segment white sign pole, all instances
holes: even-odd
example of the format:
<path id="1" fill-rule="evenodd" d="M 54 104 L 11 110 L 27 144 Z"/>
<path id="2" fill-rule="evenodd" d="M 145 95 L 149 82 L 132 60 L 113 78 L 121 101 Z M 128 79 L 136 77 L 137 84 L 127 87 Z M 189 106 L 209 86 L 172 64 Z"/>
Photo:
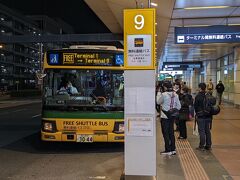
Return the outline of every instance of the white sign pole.
<path id="1" fill-rule="evenodd" d="M 125 65 L 124 80 L 124 101 L 125 137 L 125 180 L 140 180 L 156 179 L 156 125 L 155 102 L 155 23 L 155 9 L 132 9 L 124 11 L 124 49 L 125 47 L 124 56 Z"/>

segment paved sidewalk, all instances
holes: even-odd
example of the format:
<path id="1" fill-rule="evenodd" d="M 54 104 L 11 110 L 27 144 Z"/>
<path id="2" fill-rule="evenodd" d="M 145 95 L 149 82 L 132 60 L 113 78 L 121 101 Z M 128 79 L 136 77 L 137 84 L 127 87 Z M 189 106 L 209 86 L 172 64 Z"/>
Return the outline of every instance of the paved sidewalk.
<path id="1" fill-rule="evenodd" d="M 8 95 L 6 96 L 1 96 L 0 99 L 0 109 L 5 108 L 14 107 L 18 106 L 23 105 L 34 103 L 40 103 L 41 101 L 41 97 L 31 97 L 17 98 L 13 98 Z"/>
<path id="2" fill-rule="evenodd" d="M 158 179 L 170 179 L 185 180 L 183 179 L 192 180 L 240 180 L 240 168 L 239 164 L 240 160 L 240 145 L 239 141 L 240 137 L 240 109 L 236 109 L 233 105 L 223 104 L 221 107 L 221 111 L 219 115 L 214 116 L 213 127 L 211 131 L 212 135 L 212 151 L 199 151 L 195 149 L 199 144 L 199 137 L 192 134 L 194 124 L 194 120 L 187 122 L 188 137 L 187 140 L 180 140 L 176 138 L 176 144 L 177 156 L 172 156 L 160 155 L 160 151 L 164 151 L 164 144 L 160 126 L 160 119 L 157 117 L 157 163 L 158 161 L 157 168 Z M 175 133 L 175 136 L 178 137 L 178 133 Z"/>

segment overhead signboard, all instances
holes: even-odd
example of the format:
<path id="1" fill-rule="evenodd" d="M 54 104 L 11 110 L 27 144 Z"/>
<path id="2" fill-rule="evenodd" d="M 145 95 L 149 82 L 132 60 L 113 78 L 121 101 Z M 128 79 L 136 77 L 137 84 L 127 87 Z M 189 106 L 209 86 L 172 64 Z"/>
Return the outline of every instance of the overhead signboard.
<path id="1" fill-rule="evenodd" d="M 124 11 L 124 59 L 126 60 L 124 66 L 125 69 L 155 69 L 155 9 L 128 9 Z"/>
<path id="2" fill-rule="evenodd" d="M 175 44 L 193 44 L 212 43 L 229 43 L 240 42 L 240 26 L 226 26 L 220 25 L 222 26 L 217 26 L 197 27 L 175 27 Z"/>
<path id="3" fill-rule="evenodd" d="M 178 70 L 191 70 L 198 69 L 202 68 L 202 63 L 201 61 L 197 61 L 195 62 L 163 62 L 163 64 L 162 69 L 165 70 L 171 70 L 169 71 Z"/>

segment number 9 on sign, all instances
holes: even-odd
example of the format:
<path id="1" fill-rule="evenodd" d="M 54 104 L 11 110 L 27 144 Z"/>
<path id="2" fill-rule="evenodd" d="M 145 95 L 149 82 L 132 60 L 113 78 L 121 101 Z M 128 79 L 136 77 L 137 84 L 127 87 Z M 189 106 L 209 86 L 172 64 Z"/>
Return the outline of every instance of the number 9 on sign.
<path id="1" fill-rule="evenodd" d="M 134 18 L 135 28 L 138 30 L 142 29 L 144 26 L 144 16 L 142 15 L 136 15 Z"/>

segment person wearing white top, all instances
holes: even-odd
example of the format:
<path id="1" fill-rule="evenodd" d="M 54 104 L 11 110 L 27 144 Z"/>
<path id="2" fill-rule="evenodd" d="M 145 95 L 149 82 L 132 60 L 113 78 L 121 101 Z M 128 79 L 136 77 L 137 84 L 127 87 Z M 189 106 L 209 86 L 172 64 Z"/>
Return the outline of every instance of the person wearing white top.
<path id="1" fill-rule="evenodd" d="M 181 109 L 181 106 L 178 95 L 173 91 L 173 88 L 171 82 L 164 82 L 163 85 L 165 92 L 162 93 L 158 92 L 157 97 L 157 104 L 161 105 L 161 127 L 164 140 L 165 144 L 165 151 L 161 152 L 161 154 L 171 155 L 175 155 L 176 153 L 175 139 L 174 132 L 174 118 L 167 116 L 166 112 L 170 110 L 171 108 L 175 108 L 179 110 Z"/>
<path id="2" fill-rule="evenodd" d="M 68 87 L 67 87 L 69 94 L 78 94 L 78 92 L 77 88 L 73 86 L 71 82 L 69 80 L 68 85 Z"/>

